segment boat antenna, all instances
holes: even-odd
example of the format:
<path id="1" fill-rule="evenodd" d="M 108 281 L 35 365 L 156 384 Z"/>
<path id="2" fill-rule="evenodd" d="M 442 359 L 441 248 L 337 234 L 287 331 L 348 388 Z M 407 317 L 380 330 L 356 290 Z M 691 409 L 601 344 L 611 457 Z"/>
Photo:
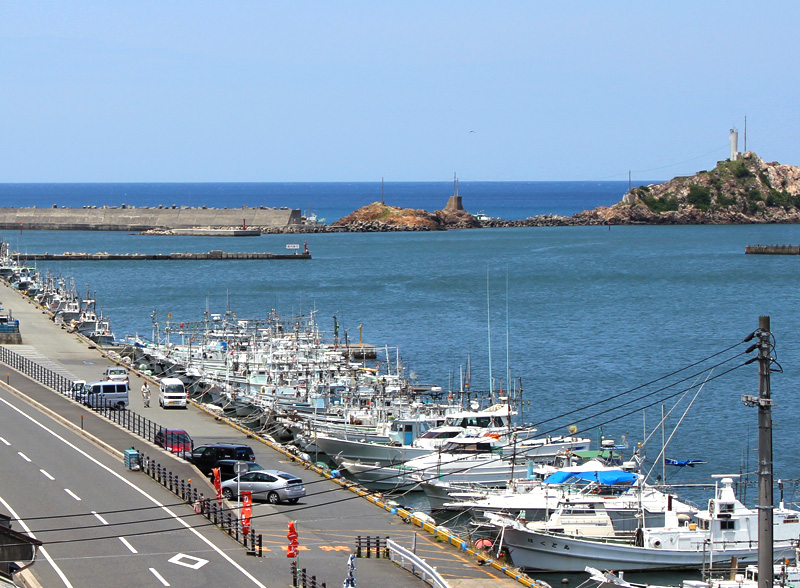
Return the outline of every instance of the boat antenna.
<path id="1" fill-rule="evenodd" d="M 507 395 L 509 398 L 509 402 L 511 402 L 511 389 L 510 366 L 510 358 L 509 341 L 510 337 L 509 330 L 509 302 L 508 298 L 509 294 L 509 284 L 508 265 L 507 263 L 506 272 L 506 369 Z"/>

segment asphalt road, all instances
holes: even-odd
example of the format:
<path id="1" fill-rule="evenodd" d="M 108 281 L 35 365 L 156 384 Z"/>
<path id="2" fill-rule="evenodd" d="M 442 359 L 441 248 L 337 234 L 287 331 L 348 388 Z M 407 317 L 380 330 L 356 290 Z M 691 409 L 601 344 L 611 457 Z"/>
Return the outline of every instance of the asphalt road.
<path id="1" fill-rule="evenodd" d="M 35 567 L 36 575 L 43 586 L 106 586 L 110 587 L 143 586 L 267 586 L 256 577 L 264 572 L 244 552 L 185 505 L 178 504 L 176 497 L 140 474 L 120 467 L 120 462 L 71 430 L 29 406 L 4 390 L 0 390 L 0 461 L 3 472 L 0 505 L 15 518 L 14 528 L 28 531 L 45 544 Z"/>

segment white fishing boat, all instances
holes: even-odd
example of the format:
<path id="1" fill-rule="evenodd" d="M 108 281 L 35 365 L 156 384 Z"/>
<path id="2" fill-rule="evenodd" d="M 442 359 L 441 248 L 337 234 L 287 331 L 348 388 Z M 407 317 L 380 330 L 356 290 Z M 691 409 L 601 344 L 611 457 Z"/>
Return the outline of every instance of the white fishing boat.
<path id="1" fill-rule="evenodd" d="M 734 569 L 727 579 L 713 578 L 706 580 L 684 580 L 679 587 L 670 587 L 659 585 L 630 582 L 624 578 L 624 572 L 613 573 L 608 571 L 604 572 L 590 566 L 585 567 L 585 571 L 590 574 L 590 580 L 595 583 L 591 588 L 759 588 L 758 577 L 758 566 L 752 564 L 745 567 L 742 572 Z M 785 561 L 773 566 L 773 572 L 772 585 L 777 587 L 794 588 L 800 587 L 800 568 L 796 565 L 790 565 Z"/>
<path id="2" fill-rule="evenodd" d="M 508 549 L 515 566 L 530 570 L 569 572 L 581 572 L 588 566 L 597 568 L 630 571 L 709 568 L 728 564 L 733 556 L 744 565 L 757 563 L 758 533 L 757 511 L 746 507 L 735 497 L 732 477 L 725 477 L 715 491 L 715 497 L 709 501 L 708 507 L 687 520 L 672 511 L 666 513 L 664 526 L 651 528 L 641 527 L 636 533 L 633 541 L 610 537 L 591 538 L 554 531 L 541 530 L 538 525 L 495 514 L 489 516 L 494 525 L 501 529 L 504 544 Z M 794 558 L 794 548 L 800 538 L 800 511 L 785 508 L 781 505 L 773 511 L 774 531 L 774 551 L 776 559 Z"/>
<path id="3" fill-rule="evenodd" d="M 386 490 L 418 488 L 421 483 L 433 479 L 474 483 L 492 487 L 503 486 L 525 467 L 519 460 L 525 460 L 525 443 L 515 444 L 512 453 L 506 453 L 511 445 L 508 441 L 484 435 L 475 437 L 454 437 L 444 444 L 441 449 L 395 466 L 388 466 L 342 461 L 339 465 L 365 485 L 371 488 Z M 588 448 L 590 440 L 577 437 L 549 438 L 553 454 L 571 448 Z M 529 440 L 531 451 L 540 452 L 549 444 Z"/>

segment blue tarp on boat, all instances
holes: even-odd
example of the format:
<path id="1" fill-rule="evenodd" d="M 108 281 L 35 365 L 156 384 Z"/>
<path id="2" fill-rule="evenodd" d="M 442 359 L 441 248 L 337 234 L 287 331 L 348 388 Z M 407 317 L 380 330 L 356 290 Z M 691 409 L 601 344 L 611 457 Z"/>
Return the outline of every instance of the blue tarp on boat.
<path id="1" fill-rule="evenodd" d="M 552 474 L 545 479 L 545 483 L 574 483 L 582 481 L 587 482 L 597 482 L 604 485 L 629 485 L 634 483 L 637 479 L 637 475 L 633 473 L 620 470 L 604 470 L 600 471 L 559 471 Z"/>

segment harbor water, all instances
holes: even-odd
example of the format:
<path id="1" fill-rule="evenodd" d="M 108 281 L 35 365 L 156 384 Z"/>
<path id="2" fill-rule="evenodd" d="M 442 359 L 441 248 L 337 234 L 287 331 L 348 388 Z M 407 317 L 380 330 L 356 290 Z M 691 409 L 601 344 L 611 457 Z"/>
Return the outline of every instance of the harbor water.
<path id="1" fill-rule="evenodd" d="M 299 261 L 129 261 L 40 263 L 39 269 L 74 278 L 78 291 L 95 295 L 118 338 L 135 333 L 150 337 L 152 311 L 157 310 L 161 325 L 201 320 L 205 311 L 224 312 L 228 307 L 240 318 L 265 318 L 272 308 L 283 316 L 314 311 L 322 330 L 332 331 L 334 315 L 350 341 L 399 348 L 407 379 L 458 390 L 468 361 L 473 389 L 505 388 L 508 378 L 525 389 L 522 420 L 546 433 L 563 433 L 571 425 L 594 440 L 603 435 L 633 447 L 656 427 L 663 407 L 668 412 L 693 379 L 658 393 L 655 385 L 619 395 L 736 345 L 758 326 L 758 315 L 770 315 L 776 344 L 774 355 L 784 371 L 772 375 L 775 477 L 785 479 L 785 501 L 795 501 L 800 469 L 783 442 L 795 438 L 800 414 L 792 395 L 798 376 L 800 304 L 794 291 L 798 269 L 796 256 L 753 256 L 743 253 L 749 244 L 798 244 L 800 231 L 797 226 L 636 226 L 493 229 L 419 233 L 270 235 L 255 238 L 151 237 L 122 233 L 5 231 L 0 236 L 21 252 L 163 253 L 210 250 L 286 252 L 286 245 L 306 241 L 314 259 Z M 757 364 L 739 367 L 752 353 L 717 368 L 684 416 L 693 389 L 666 421 L 665 438 L 681 422 L 666 451 L 667 458 L 704 460 L 709 463 L 665 471 L 671 483 L 714 483 L 710 475 L 754 472 L 758 413 L 742 404 L 742 394 L 757 394 Z M 662 436 L 660 432 L 644 448 L 649 462 L 658 457 Z M 689 499 L 705 500 L 708 491 L 687 490 Z M 757 496 L 753 485 L 745 498 L 751 505 Z"/>

